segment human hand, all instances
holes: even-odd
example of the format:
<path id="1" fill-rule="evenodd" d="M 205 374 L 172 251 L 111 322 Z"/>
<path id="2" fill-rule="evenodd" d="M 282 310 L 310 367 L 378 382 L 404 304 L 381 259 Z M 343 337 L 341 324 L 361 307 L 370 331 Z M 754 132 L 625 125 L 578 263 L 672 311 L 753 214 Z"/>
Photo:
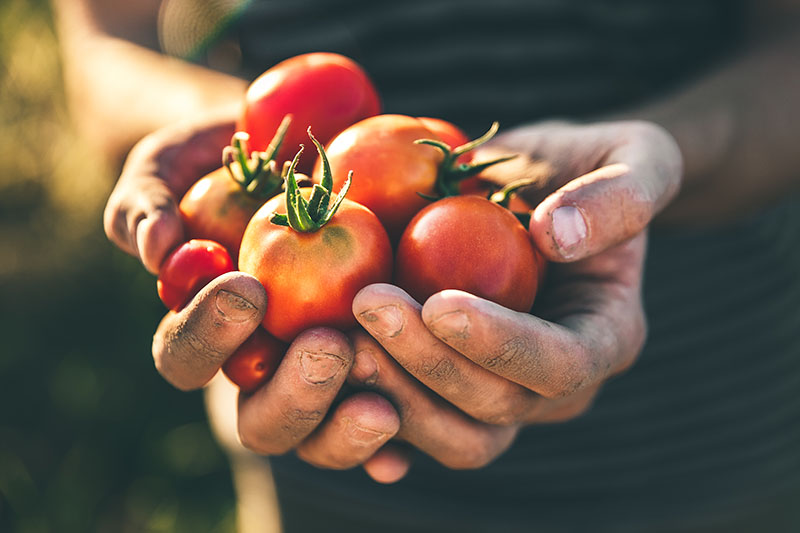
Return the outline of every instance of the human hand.
<path id="1" fill-rule="evenodd" d="M 539 187 L 527 192 L 534 203 L 543 198 L 533 212 L 530 229 L 534 241 L 551 262 L 547 282 L 539 294 L 532 314 L 515 312 L 460 291 L 450 290 L 435 294 L 422 305 L 392 285 L 372 285 L 362 290 L 353 301 L 354 315 L 375 340 L 366 335 L 355 336 L 356 362 L 350 378 L 385 395 L 396 404 L 402 421 L 398 436 L 451 468 L 477 468 L 490 462 L 507 448 L 523 425 L 567 420 L 585 412 L 606 379 L 625 370 L 635 361 L 645 340 L 646 324 L 641 302 L 641 279 L 648 223 L 678 190 L 682 161 L 672 139 L 660 129 L 640 122 L 583 126 L 549 124 L 520 129 L 500 137 L 492 151 L 507 153 L 511 150 L 523 153 L 523 163 L 504 163 L 504 180 L 539 176 Z"/>
<path id="2" fill-rule="evenodd" d="M 330 329 L 318 328 L 303 333 L 292 343 L 272 379 L 253 394 L 240 394 L 238 409 L 238 427 L 241 443 L 260 454 L 281 454 L 293 449 L 308 463 L 327 468 L 348 468 L 362 464 L 370 475 L 380 481 L 390 480 L 397 468 L 392 453 L 379 451 L 380 446 L 395 434 L 399 426 L 398 416 L 388 401 L 375 393 L 360 393 L 349 396 L 332 407 L 351 366 L 353 354 L 351 345 L 343 334 Z M 139 258 L 148 270 L 156 274 L 165 256 L 183 240 L 183 226 L 176 199 L 197 179 L 220 164 L 222 147 L 228 143 L 234 127 L 232 121 L 177 126 L 163 129 L 143 139 L 131 153 L 106 208 L 105 225 L 109 238 L 123 250 Z M 166 380 L 182 391 L 201 388 L 215 376 L 223 363 L 261 323 L 267 304 L 265 291 L 256 278 L 240 272 L 231 272 L 215 279 L 205 287 L 181 310 L 168 312 L 160 323 L 153 340 L 153 355 L 156 367 Z"/>

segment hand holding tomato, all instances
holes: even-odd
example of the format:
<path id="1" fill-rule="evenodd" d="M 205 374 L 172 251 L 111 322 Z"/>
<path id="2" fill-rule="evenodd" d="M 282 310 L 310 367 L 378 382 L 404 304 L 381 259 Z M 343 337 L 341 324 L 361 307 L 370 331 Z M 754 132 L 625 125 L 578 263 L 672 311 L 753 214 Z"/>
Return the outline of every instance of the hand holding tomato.
<path id="1" fill-rule="evenodd" d="M 240 439 L 254 450 L 263 453 L 283 453 L 293 448 L 307 462 L 329 468 L 349 468 L 360 464 L 377 480 L 390 481 L 402 475 L 408 463 L 391 450 L 383 450 L 382 445 L 396 434 L 399 424 L 396 411 L 386 399 L 374 393 L 357 393 L 332 407 L 352 364 L 352 346 L 343 334 L 330 329 L 318 328 L 304 332 L 291 344 L 269 383 L 250 394 L 242 395 L 238 412 Z M 230 141 L 234 128 L 232 120 L 200 123 L 195 127 L 177 126 L 158 131 L 143 139 L 131 153 L 106 208 L 105 220 L 108 237 L 123 250 L 140 259 L 151 272 L 157 273 L 168 253 L 185 240 L 184 231 L 176 200 L 198 177 L 219 166 L 221 149 Z M 229 272 L 214 279 L 179 311 L 171 311 L 163 318 L 153 338 L 153 356 L 157 369 L 168 382 L 182 390 L 198 389 L 210 381 L 229 358 L 259 326 L 266 311 L 267 301 L 263 286 L 253 276 L 240 272 Z M 237 418 L 236 412 L 228 412 L 226 417 Z"/>
<path id="2" fill-rule="evenodd" d="M 499 137 L 480 158 L 515 150 L 524 157 L 496 166 L 492 172 L 501 182 L 541 176 L 540 187 L 529 192 L 529 198 L 545 198 L 532 213 L 530 234 L 553 263 L 531 313 L 514 311 L 462 291 L 445 290 L 420 303 L 393 285 L 379 284 L 364 288 L 353 301 L 353 312 L 370 335 L 355 333 L 356 358 L 350 380 L 389 397 L 400 410 L 401 427 L 396 439 L 406 441 L 451 468 L 478 468 L 493 460 L 512 444 L 520 428 L 529 424 L 569 420 L 587 410 L 605 380 L 632 365 L 644 344 L 646 325 L 641 299 L 641 281 L 646 239 L 646 225 L 677 191 L 681 175 L 681 157 L 670 137 L 657 127 L 638 122 L 581 126 L 552 124 L 523 128 Z"/>

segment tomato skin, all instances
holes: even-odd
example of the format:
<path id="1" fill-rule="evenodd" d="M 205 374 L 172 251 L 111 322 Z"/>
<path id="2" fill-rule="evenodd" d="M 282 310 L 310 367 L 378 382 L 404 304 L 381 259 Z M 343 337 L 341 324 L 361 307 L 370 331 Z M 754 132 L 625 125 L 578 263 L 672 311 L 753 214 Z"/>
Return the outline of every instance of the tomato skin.
<path id="1" fill-rule="evenodd" d="M 441 151 L 431 146 L 415 144 L 415 140 L 426 138 L 437 140 L 437 136 L 417 118 L 401 115 L 378 115 L 361 121 L 349 127 L 334 138 L 326 148 L 334 183 L 334 190 L 341 189 L 349 171 L 353 170 L 353 182 L 347 197 L 365 206 L 374 212 L 386 228 L 393 240 L 399 237 L 406 225 L 417 212 L 431 202 L 417 193 L 435 196 L 435 182 L 443 155 Z M 317 183 L 321 182 L 322 168 L 318 160 L 312 179 Z"/>
<path id="2" fill-rule="evenodd" d="M 304 233 L 269 222 L 273 213 L 286 213 L 286 195 L 282 194 L 269 200 L 252 218 L 245 231 L 239 255 L 239 269 L 258 278 L 266 290 L 268 303 L 267 310 L 262 323 L 265 329 L 279 339 L 289 342 L 306 329 L 317 326 L 326 326 L 347 330 L 357 324 L 352 312 L 352 300 L 360 289 L 371 283 L 387 282 L 391 279 L 392 251 L 386 232 L 375 215 L 363 206 L 345 198 L 334 217 L 316 232 Z M 310 188 L 300 190 L 307 199 L 310 195 Z"/>
<path id="3" fill-rule="evenodd" d="M 193 239 L 179 246 L 165 259 L 161 266 L 157 282 L 158 295 L 167 308 L 176 311 L 180 309 L 209 282 L 220 275 L 234 270 L 234 265 L 224 246 L 211 240 Z"/>
<path id="4" fill-rule="evenodd" d="M 260 327 L 229 357 L 222 367 L 223 372 L 242 392 L 249 393 L 254 391 L 269 380 L 274 374 L 284 355 L 287 348 L 286 344 L 276 339 Z"/>
<path id="5" fill-rule="evenodd" d="M 227 168 L 221 167 L 194 183 L 180 201 L 179 207 L 188 237 L 198 239 L 209 239 L 224 245 L 235 264 L 237 259 L 242 236 L 249 220 L 264 202 L 262 199 L 251 196 L 236 182 L 232 179 Z"/>
<path id="6" fill-rule="evenodd" d="M 279 169 L 284 161 L 292 159 L 299 144 L 307 141 L 306 130 L 311 126 L 317 139 L 324 144 L 340 131 L 361 119 L 378 114 L 381 106 L 377 91 L 365 72 L 357 63 L 342 55 L 331 53 L 310 53 L 292 57 L 273 66 L 252 82 L 245 95 L 244 109 L 237 124 L 237 130 L 245 131 L 250 134 L 250 145 L 253 150 L 265 150 L 285 114 L 293 114 L 293 120 L 276 159 Z M 314 161 L 313 155 L 304 155 L 298 165 L 298 171 L 309 172 Z"/>
<path id="7" fill-rule="evenodd" d="M 430 205 L 415 216 L 400 239 L 396 253 L 395 268 L 395 283 L 421 303 L 434 294 L 445 289 L 460 289 L 517 311 L 530 311 L 538 287 L 539 267 L 539 255 L 527 231 L 510 211 L 478 196 L 457 196 L 442 199 Z"/>

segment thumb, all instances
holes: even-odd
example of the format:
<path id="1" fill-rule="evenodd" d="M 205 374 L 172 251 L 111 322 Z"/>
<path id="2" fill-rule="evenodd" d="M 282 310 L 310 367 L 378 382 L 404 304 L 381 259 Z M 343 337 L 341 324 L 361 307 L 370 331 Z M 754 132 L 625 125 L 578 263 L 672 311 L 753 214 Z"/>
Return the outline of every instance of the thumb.
<path id="1" fill-rule="evenodd" d="M 594 255 L 632 238 L 646 228 L 653 218 L 677 194 L 682 174 L 682 159 L 676 144 L 669 134 L 656 126 L 642 123 L 629 142 L 621 144 L 610 152 L 601 167 L 570 181 L 544 199 L 533 211 L 529 228 L 536 245 L 549 260 L 557 262 L 575 261 Z"/>
<path id="2" fill-rule="evenodd" d="M 152 349 L 156 367 L 165 379 L 179 389 L 189 390 L 201 387 L 210 380 L 225 361 L 250 335 L 259 325 L 266 310 L 266 293 L 257 278 L 241 272 L 229 272 L 213 280 L 197 294 L 193 300 L 181 311 L 168 313 L 161 322 L 154 337 Z"/>

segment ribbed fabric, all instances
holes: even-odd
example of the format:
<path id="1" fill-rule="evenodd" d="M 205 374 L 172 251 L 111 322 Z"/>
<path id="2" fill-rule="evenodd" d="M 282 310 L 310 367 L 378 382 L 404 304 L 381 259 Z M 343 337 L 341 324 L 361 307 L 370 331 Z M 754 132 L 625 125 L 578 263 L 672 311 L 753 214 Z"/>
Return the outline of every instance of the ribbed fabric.
<path id="1" fill-rule="evenodd" d="M 589 414 L 568 423 L 525 428 L 512 448 L 488 468 L 467 472 L 451 471 L 420 455 L 406 480 L 391 486 L 378 486 L 357 469 L 346 472 L 319 471 L 290 456 L 272 459 L 287 531 L 611 531 L 800 531 L 800 208 L 799 202 L 788 200 L 784 205 L 726 228 L 690 234 L 651 233 L 644 291 L 650 338 L 634 368 L 605 385 Z M 582 117 L 643 101 L 684 82 L 726 56 L 738 35 L 739 3 L 727 1 L 579 0 L 438 0 L 394 2 L 295 0 L 251 2 L 229 34 L 240 43 L 245 70 L 253 76 L 280 60 L 302 52 L 324 50 L 345 53 L 360 62 L 378 85 L 388 112 L 446 117 L 477 135 L 496 119 L 505 127 L 555 116 Z"/>
<path id="2" fill-rule="evenodd" d="M 494 119 L 507 127 L 538 117 L 567 116 L 576 117 L 631 103 L 666 89 L 719 54 L 736 30 L 732 21 L 737 13 L 737 2 L 710 0 L 683 2 L 622 0 L 611 1 L 553 0 L 413 0 L 398 2 L 302 0 L 252 2 L 236 28 L 246 66 L 252 76 L 281 60 L 301 52 L 325 50 L 343 53 L 359 61 L 378 85 L 388 112 L 440 117 L 454 121 L 474 134 L 482 133 Z"/>

